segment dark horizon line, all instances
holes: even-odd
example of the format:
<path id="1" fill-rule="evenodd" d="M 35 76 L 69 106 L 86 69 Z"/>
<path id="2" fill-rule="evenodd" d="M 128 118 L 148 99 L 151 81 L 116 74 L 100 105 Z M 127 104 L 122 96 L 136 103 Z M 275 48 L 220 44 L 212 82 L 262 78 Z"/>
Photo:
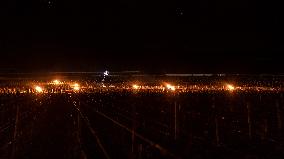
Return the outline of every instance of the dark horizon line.
<path id="1" fill-rule="evenodd" d="M 106 70 L 110 72 L 109 76 L 122 75 L 139 75 L 155 75 L 174 76 L 193 76 L 191 77 L 198 76 L 244 76 L 249 75 L 268 76 L 284 76 L 284 72 L 280 73 L 267 73 L 261 72 L 263 73 L 252 72 L 248 73 L 236 72 L 195 72 L 179 73 L 171 71 L 167 72 L 162 71 L 158 72 L 136 71 L 138 70 L 132 71 L 116 71 Z M 0 70 L 0 75 L 30 75 L 38 75 L 47 74 L 54 75 L 63 74 L 61 75 L 68 74 L 84 74 L 103 75 L 104 71 L 45 71 L 34 71 L 36 72 L 31 71 L 13 72 L 4 72 Z"/>

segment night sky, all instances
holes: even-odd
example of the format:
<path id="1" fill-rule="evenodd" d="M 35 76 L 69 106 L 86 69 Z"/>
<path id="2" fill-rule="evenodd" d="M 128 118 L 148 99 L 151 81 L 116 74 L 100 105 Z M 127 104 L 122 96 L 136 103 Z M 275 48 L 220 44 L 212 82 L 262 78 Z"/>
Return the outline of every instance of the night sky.
<path id="1" fill-rule="evenodd" d="M 283 50 L 283 13 L 280 3 L 269 1 L 264 2 L 253 0 L 197 0 L 193 1 L 183 0 L 105 0 L 98 1 L 92 0 L 2 0 L 0 6 L 0 67 L 0 71 L 29 72 L 60 71 L 102 71 L 106 69 L 111 71 L 140 70 L 146 73 L 162 73 L 166 72 L 177 73 L 226 72 L 231 73 L 284 73 L 284 66 L 281 56 Z"/>

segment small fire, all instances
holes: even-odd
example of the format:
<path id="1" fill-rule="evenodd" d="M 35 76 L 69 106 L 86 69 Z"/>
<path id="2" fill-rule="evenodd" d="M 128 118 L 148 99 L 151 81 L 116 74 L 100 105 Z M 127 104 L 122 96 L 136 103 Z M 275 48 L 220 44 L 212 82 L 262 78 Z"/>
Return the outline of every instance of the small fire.
<path id="1" fill-rule="evenodd" d="M 77 91 L 80 90 L 80 85 L 77 83 L 76 83 L 73 85 L 73 89 Z"/>
<path id="2" fill-rule="evenodd" d="M 233 85 L 229 84 L 226 85 L 227 90 L 232 91 L 236 90 L 235 89 L 235 87 Z"/>
<path id="3" fill-rule="evenodd" d="M 176 87 L 169 84 L 166 85 L 167 89 L 174 91 L 175 91 L 176 88 L 174 88 Z"/>
<path id="4" fill-rule="evenodd" d="M 133 87 L 133 89 L 139 89 L 141 87 L 135 84 L 131 87 Z"/>
<path id="5" fill-rule="evenodd" d="M 55 80 L 52 82 L 56 85 L 60 84 L 60 81 L 56 79 L 57 80 Z"/>
<path id="6" fill-rule="evenodd" d="M 36 86 L 35 88 L 36 92 L 41 93 L 43 92 L 43 90 L 40 86 Z"/>

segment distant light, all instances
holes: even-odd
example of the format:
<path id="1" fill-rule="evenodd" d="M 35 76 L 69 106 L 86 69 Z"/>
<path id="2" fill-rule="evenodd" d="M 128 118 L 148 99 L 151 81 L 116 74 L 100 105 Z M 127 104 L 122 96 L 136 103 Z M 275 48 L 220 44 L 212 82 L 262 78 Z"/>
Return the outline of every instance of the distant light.
<path id="1" fill-rule="evenodd" d="M 235 90 L 235 87 L 233 85 L 229 84 L 226 85 L 227 90 L 231 91 Z"/>
<path id="2" fill-rule="evenodd" d="M 167 89 L 174 91 L 175 91 L 176 88 L 174 88 L 176 87 L 169 84 L 166 84 Z"/>
<path id="3" fill-rule="evenodd" d="M 40 86 L 36 86 L 35 89 L 37 93 L 42 93 L 43 91 L 43 90 Z"/>
<path id="4" fill-rule="evenodd" d="M 131 86 L 134 88 L 132 89 L 139 89 L 141 87 L 135 84 Z"/>
<path id="5" fill-rule="evenodd" d="M 104 76 L 108 76 L 109 75 L 109 71 L 106 70 L 104 73 Z"/>

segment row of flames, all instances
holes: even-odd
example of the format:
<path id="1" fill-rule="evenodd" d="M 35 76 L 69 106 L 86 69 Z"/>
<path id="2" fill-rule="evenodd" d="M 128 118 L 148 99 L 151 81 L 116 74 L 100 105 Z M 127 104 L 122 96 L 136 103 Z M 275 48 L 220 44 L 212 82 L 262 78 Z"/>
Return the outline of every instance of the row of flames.
<path id="1" fill-rule="evenodd" d="M 164 88 L 169 91 L 175 91 L 180 86 L 176 86 L 168 83 L 164 83 Z M 75 82 L 76 83 L 68 83 L 69 86 L 75 91 L 79 91 L 81 88 L 80 84 Z M 37 93 L 43 93 L 45 89 L 42 87 L 38 85 L 36 85 L 35 84 L 34 89 Z M 49 83 L 51 85 L 60 85 L 67 84 L 57 79 Z M 226 90 L 231 91 L 233 91 L 237 88 L 231 84 L 227 84 L 224 86 Z M 132 89 L 137 90 L 142 89 L 143 87 L 142 85 L 134 84 L 132 85 Z"/>

